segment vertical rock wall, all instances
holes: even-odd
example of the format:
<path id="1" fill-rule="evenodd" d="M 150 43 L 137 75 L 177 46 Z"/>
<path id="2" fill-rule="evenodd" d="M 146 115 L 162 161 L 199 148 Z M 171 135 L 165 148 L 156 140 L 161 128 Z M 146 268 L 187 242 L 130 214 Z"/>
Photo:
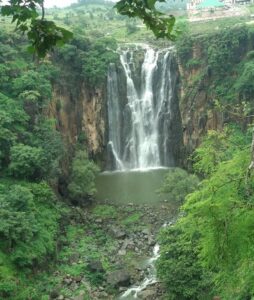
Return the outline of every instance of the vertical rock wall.
<path id="1" fill-rule="evenodd" d="M 53 117 L 57 120 L 57 128 L 61 133 L 68 149 L 72 149 L 79 139 L 84 144 L 84 148 L 88 151 L 89 156 L 93 158 L 99 162 L 103 162 L 103 154 L 105 142 L 105 133 L 106 129 L 105 124 L 106 115 L 105 90 L 105 85 L 100 89 L 93 89 L 89 88 L 83 83 L 77 83 L 75 89 L 75 96 L 71 90 L 64 87 L 56 86 L 54 87 L 53 98 L 49 108 L 49 115 Z"/>

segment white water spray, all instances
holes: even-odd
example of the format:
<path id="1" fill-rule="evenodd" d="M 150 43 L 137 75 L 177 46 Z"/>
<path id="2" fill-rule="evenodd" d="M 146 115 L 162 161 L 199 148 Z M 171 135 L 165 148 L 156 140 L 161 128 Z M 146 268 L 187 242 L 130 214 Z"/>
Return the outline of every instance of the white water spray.
<path id="1" fill-rule="evenodd" d="M 123 101 L 119 95 L 119 87 L 116 69 L 114 65 L 110 65 L 108 76 L 108 109 L 109 131 L 109 144 L 114 161 L 116 170 L 147 169 L 168 166 L 166 156 L 169 155 L 167 140 L 167 125 L 170 120 L 164 120 L 165 115 L 170 116 L 170 106 L 172 95 L 170 59 L 172 51 L 170 49 L 156 50 L 148 46 L 142 46 L 142 49 L 137 47 L 136 49 L 120 50 L 120 60 L 126 81 L 126 94 L 127 102 L 122 108 L 121 105 Z M 144 51 L 144 57 L 140 74 L 136 74 L 134 70 L 135 62 L 134 56 L 137 49 Z M 140 86 L 137 86 L 136 77 L 138 76 L 140 80 Z"/>

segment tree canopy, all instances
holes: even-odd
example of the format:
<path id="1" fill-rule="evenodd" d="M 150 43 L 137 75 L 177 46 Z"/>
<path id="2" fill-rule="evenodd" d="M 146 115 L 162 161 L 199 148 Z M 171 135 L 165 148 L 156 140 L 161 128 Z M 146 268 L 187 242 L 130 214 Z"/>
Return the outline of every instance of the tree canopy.
<path id="1" fill-rule="evenodd" d="M 48 52 L 56 46 L 64 44 L 72 38 L 74 34 L 62 27 L 57 26 L 55 22 L 47 20 L 45 16 L 44 0 L 9 0 L 9 4 L 1 6 L 1 14 L 4 16 L 12 16 L 12 22 L 16 24 L 16 29 L 22 33 L 27 35 L 30 45 L 28 49 L 31 53 L 35 53 L 39 57 L 45 57 Z M 157 10 L 156 5 L 157 2 L 165 2 L 165 0 L 121 0 L 116 3 L 115 7 L 120 14 L 127 16 L 131 18 L 137 17 L 141 19 L 148 28 L 151 29 L 154 34 L 157 38 L 167 38 L 172 40 L 176 37 L 172 33 L 175 22 L 175 18 L 171 15 L 167 15 Z"/>

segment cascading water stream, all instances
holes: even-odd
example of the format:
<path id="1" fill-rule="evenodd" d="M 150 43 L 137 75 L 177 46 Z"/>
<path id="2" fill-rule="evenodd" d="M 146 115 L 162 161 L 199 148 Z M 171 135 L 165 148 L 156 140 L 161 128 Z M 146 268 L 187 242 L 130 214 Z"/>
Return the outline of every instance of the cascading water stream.
<path id="1" fill-rule="evenodd" d="M 151 285 L 157 282 L 156 273 L 155 262 L 157 261 L 160 256 L 160 249 L 159 244 L 156 244 L 153 249 L 153 255 L 147 262 L 147 266 L 148 274 L 144 279 L 139 285 L 133 286 L 126 290 L 119 298 L 119 300 L 124 300 L 139 299 L 139 294 Z M 164 228 L 168 226 L 171 226 L 174 222 L 175 221 L 171 221 L 167 223 L 164 223 L 163 228 Z"/>
<path id="2" fill-rule="evenodd" d="M 118 74 L 114 64 L 110 64 L 108 75 L 108 108 L 109 134 L 108 151 L 111 156 L 111 169 L 118 170 L 147 169 L 172 166 L 173 157 L 170 157 L 170 146 L 168 142 L 169 128 L 170 121 L 171 101 L 173 97 L 172 88 L 172 80 L 171 63 L 173 55 L 171 49 L 155 50 L 147 45 L 130 49 L 119 50 L 120 59 L 122 70 L 126 84 L 126 95 L 121 94 Z M 143 50 L 143 59 L 141 68 L 137 68 L 137 63 L 136 54 Z"/>
<path id="3" fill-rule="evenodd" d="M 157 282 L 156 275 L 156 271 L 155 266 L 154 264 L 159 257 L 159 249 L 160 249 L 158 244 L 157 243 L 154 247 L 153 252 L 153 256 L 147 261 L 147 265 L 148 273 L 147 277 L 142 281 L 140 285 L 134 286 L 128 289 L 121 295 L 119 299 L 138 299 L 139 294 L 149 286 Z"/>

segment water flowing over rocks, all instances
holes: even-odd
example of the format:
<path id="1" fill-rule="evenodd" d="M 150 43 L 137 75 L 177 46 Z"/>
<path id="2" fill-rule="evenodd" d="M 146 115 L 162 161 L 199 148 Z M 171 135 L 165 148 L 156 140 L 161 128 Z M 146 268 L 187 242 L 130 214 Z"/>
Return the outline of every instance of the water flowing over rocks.
<path id="1" fill-rule="evenodd" d="M 86 258 L 89 253 L 79 253 L 75 247 L 69 258 L 69 265 L 73 266 L 86 265 L 92 277 L 96 274 L 105 279 L 98 286 L 91 283 L 86 275 L 75 276 L 70 274 L 55 273 L 56 277 L 62 276 L 61 283 L 53 288 L 49 299 L 68 300 L 78 300 L 85 295 L 95 300 L 105 299 L 117 299 L 131 288 L 141 286 L 138 290 L 138 299 L 159 299 L 163 292 L 163 288 L 160 283 L 156 281 L 154 275 L 155 269 L 153 264 L 158 256 L 159 247 L 156 244 L 156 236 L 159 230 L 166 220 L 172 219 L 176 212 L 176 208 L 169 204 L 159 203 L 155 208 L 147 205 L 136 205 L 132 203 L 126 205 L 116 206 L 112 203 L 106 202 L 105 206 L 112 208 L 117 212 L 117 216 L 98 217 L 93 212 L 97 205 L 92 208 L 73 208 L 71 223 L 76 226 L 80 226 L 84 227 L 84 231 L 83 235 L 93 238 L 92 243 L 97 243 L 95 235 L 99 232 L 107 239 L 110 239 L 111 247 L 104 247 L 99 243 L 98 250 L 107 260 L 111 267 L 105 270 L 102 260 L 98 258 Z M 69 295 L 79 294 L 75 296 L 65 297 L 58 292 L 63 289 L 69 291 Z M 139 218 L 136 220 L 128 219 L 133 215 L 139 214 Z M 86 291 L 79 291 L 81 286 L 86 286 Z M 77 241 L 72 241 L 74 247 Z"/>
<path id="2" fill-rule="evenodd" d="M 177 66 L 173 49 L 164 49 L 156 50 L 147 45 L 132 45 L 132 47 L 119 49 L 120 60 L 121 64 L 117 67 L 114 63 L 109 66 L 107 85 L 108 119 L 108 168 L 112 170 L 140 169 L 155 168 L 169 166 L 175 166 L 178 162 L 182 139 L 181 118 L 178 103 L 177 91 L 178 87 L 178 75 Z"/>

